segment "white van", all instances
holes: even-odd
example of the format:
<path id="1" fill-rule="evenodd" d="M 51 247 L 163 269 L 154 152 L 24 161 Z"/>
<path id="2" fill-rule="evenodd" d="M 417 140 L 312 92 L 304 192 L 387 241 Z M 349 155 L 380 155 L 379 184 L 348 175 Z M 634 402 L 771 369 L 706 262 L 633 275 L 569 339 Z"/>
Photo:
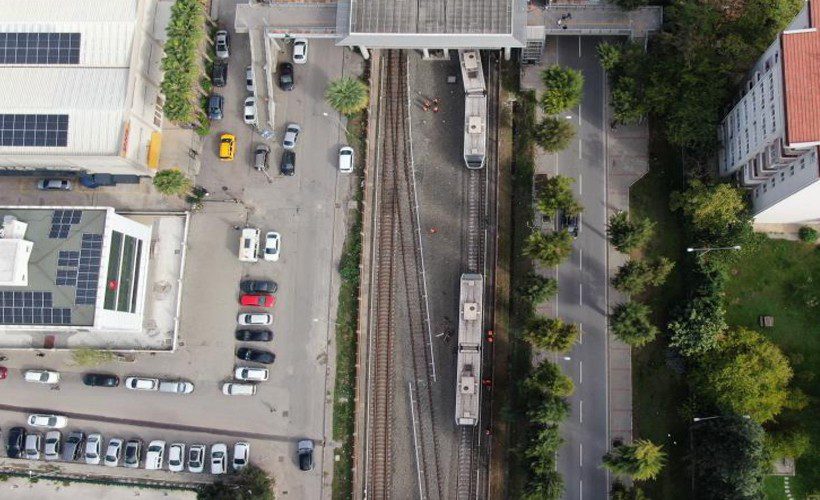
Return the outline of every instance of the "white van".
<path id="1" fill-rule="evenodd" d="M 239 261 L 244 262 L 257 262 L 260 240 L 260 230 L 257 228 L 244 228 L 241 233 L 239 245 Z"/>
<path id="2" fill-rule="evenodd" d="M 224 383 L 222 389 L 223 394 L 227 395 L 231 395 L 250 396 L 255 395 L 257 389 L 255 384 L 229 383 Z"/>

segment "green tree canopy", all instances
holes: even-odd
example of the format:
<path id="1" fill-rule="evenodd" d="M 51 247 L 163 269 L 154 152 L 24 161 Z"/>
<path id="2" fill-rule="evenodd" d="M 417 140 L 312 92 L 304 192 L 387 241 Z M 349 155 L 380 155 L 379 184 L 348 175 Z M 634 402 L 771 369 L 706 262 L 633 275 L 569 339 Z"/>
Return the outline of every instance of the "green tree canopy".
<path id="1" fill-rule="evenodd" d="M 634 217 L 630 218 L 627 212 L 622 211 L 615 214 L 610 217 L 607 232 L 610 243 L 619 251 L 623 253 L 628 253 L 643 246 L 652 236 L 654 232 L 654 223 L 647 218 Z"/>
<path id="2" fill-rule="evenodd" d="M 568 351 L 577 340 L 579 333 L 578 325 L 565 323 L 559 318 L 556 319 L 540 316 L 531 320 L 527 326 L 525 337 L 534 347 L 553 351 L 564 352 Z"/>
<path id="3" fill-rule="evenodd" d="M 641 303 L 633 301 L 629 301 L 618 305 L 614 308 L 610 316 L 610 328 L 612 332 L 617 338 L 633 347 L 640 347 L 650 342 L 654 339 L 658 332 L 657 328 L 653 325 L 650 319 L 650 315 L 651 311 L 649 307 Z"/>
<path id="4" fill-rule="evenodd" d="M 170 17 L 166 31 L 167 39 L 163 47 L 165 54 L 161 62 L 163 77 L 160 87 L 165 99 L 163 110 L 165 117 L 175 123 L 181 124 L 198 123 L 202 118 L 202 112 L 198 102 L 199 82 L 204 75 L 203 70 L 204 66 L 201 62 L 205 36 L 205 23 L 207 19 L 204 2 L 200 0 L 177 0 L 171 5 Z"/>
<path id="5" fill-rule="evenodd" d="M 716 296 L 706 296 L 704 297 L 696 297 L 688 301 L 667 327 L 671 334 L 670 346 L 675 347 L 685 356 L 690 357 L 703 355 L 717 348 L 720 339 L 727 326 L 725 319 L 725 311 L 721 299 Z"/>
<path id="6" fill-rule="evenodd" d="M 632 487 L 628 487 L 617 481 L 613 483 L 610 494 L 610 500 L 649 500 L 640 487 L 633 485 Z"/>
<path id="7" fill-rule="evenodd" d="M 775 459 L 790 458 L 798 458 L 804 455 L 811 447 L 811 442 L 809 434 L 803 429 L 791 427 L 783 429 L 777 427 L 769 430 L 766 435 L 765 444 L 767 452 Z"/>
<path id="8" fill-rule="evenodd" d="M 349 116 L 363 110 L 368 106 L 369 100 L 369 90 L 367 85 L 359 79 L 348 77 L 343 77 L 331 82 L 326 91 L 325 97 L 329 104 L 336 110 L 345 115 Z"/>
<path id="9" fill-rule="evenodd" d="M 533 138 L 538 145 L 547 152 L 556 152 L 566 148 L 570 141 L 575 136 L 575 127 L 566 119 L 553 116 L 547 116 L 533 129 Z"/>
<path id="10" fill-rule="evenodd" d="M 812 227 L 807 226 L 803 226 L 799 228 L 798 235 L 800 240 L 809 243 L 815 243 L 818 238 L 818 231 Z"/>
<path id="11" fill-rule="evenodd" d="M 204 485 L 197 491 L 197 500 L 274 500 L 273 481 L 264 471 L 255 465 L 249 464 L 238 473 L 225 480 L 219 480 L 214 483 Z"/>
<path id="12" fill-rule="evenodd" d="M 546 301 L 557 294 L 558 290 L 558 284 L 556 279 L 543 276 L 537 273 L 531 272 L 524 278 L 523 283 L 519 286 L 517 290 L 519 297 L 527 301 L 531 304 L 536 305 Z"/>
<path id="13" fill-rule="evenodd" d="M 524 382 L 524 386 L 532 398 L 537 400 L 546 395 L 552 395 L 562 397 L 568 397 L 574 392 L 574 385 L 571 379 L 563 373 L 557 365 L 547 360 L 543 360 L 538 365 Z"/>
<path id="14" fill-rule="evenodd" d="M 762 423 L 773 419 L 788 402 L 790 395 L 788 384 L 792 377 L 792 370 L 787 359 L 776 345 L 756 331 L 739 327 L 735 327 L 728 330 L 719 342 L 717 351 L 709 356 L 703 358 L 693 374 L 693 379 L 698 392 L 710 398 L 723 410 L 741 415 L 748 415 L 756 421 Z"/>
<path id="15" fill-rule="evenodd" d="M 674 267 L 674 262 L 662 256 L 661 258 L 649 261 L 645 260 L 630 260 L 620 267 L 615 275 L 612 279 L 612 283 L 615 288 L 623 292 L 633 294 L 638 294 L 644 291 L 647 286 L 658 286 L 664 283 L 668 275 Z"/>
<path id="16" fill-rule="evenodd" d="M 597 53 L 600 63 L 605 71 L 611 71 L 617 66 L 621 59 L 621 49 L 620 45 L 607 42 L 600 42 L 596 48 Z"/>
<path id="17" fill-rule="evenodd" d="M 563 421 L 569 415 L 570 409 L 569 403 L 563 398 L 555 396 L 545 395 L 539 405 L 529 411 L 527 415 L 532 422 L 541 425 L 556 425 Z"/>
<path id="18" fill-rule="evenodd" d="M 153 183 L 158 192 L 165 195 L 181 195 L 189 193 L 193 184 L 188 177 L 178 169 L 174 168 L 160 171 L 153 177 Z"/>
<path id="19" fill-rule="evenodd" d="M 630 125 L 639 123 L 648 113 L 646 102 L 641 96 L 641 87 L 638 81 L 631 77 L 627 76 L 621 76 L 615 80 L 611 88 L 611 97 L 610 104 L 612 108 L 614 121 L 619 124 Z"/>
<path id="20" fill-rule="evenodd" d="M 537 184 L 537 209 L 546 215 L 554 216 L 559 209 L 568 215 L 576 215 L 580 213 L 582 208 L 578 202 L 574 198 L 571 187 L 573 181 L 571 178 L 561 175 L 557 175 L 548 177 Z"/>
<path id="21" fill-rule="evenodd" d="M 692 229 L 695 237 L 700 241 L 712 244 L 735 244 L 745 237 L 744 232 L 749 231 L 750 223 L 747 207 L 743 192 L 739 189 L 726 184 L 707 185 L 697 180 L 692 180 L 684 191 L 673 193 L 670 199 L 670 209 L 681 211 Z"/>
<path id="22" fill-rule="evenodd" d="M 624 444 L 616 446 L 603 457 L 603 466 L 615 474 L 622 476 L 626 476 L 638 481 L 652 479 L 660 473 L 666 461 L 666 454 L 663 450 L 661 445 L 657 445 L 648 440 L 638 439 L 629 444 Z"/>
<path id="23" fill-rule="evenodd" d="M 557 265 L 567 258 L 571 252 L 573 238 L 566 230 L 549 234 L 538 231 L 534 232 L 526 239 L 523 251 L 528 256 L 538 260 L 545 266 L 553 266 Z"/>
<path id="24" fill-rule="evenodd" d="M 580 102 L 582 96 L 584 79 L 582 74 L 578 71 L 573 69 L 556 65 L 552 65 L 543 70 L 541 74 L 542 81 L 546 87 L 541 97 L 541 107 L 546 114 L 556 114 L 573 107 L 577 106 Z"/>

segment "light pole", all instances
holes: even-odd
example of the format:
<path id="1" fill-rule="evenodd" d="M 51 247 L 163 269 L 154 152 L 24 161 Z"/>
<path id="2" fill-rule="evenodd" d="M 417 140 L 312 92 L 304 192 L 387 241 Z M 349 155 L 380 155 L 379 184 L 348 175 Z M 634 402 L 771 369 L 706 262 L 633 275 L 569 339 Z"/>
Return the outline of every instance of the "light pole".
<path id="1" fill-rule="evenodd" d="M 690 424 L 689 429 L 689 438 L 690 456 L 694 457 L 694 452 L 693 433 L 692 431 L 695 423 L 715 419 L 719 419 L 723 418 L 732 417 L 729 415 L 715 415 L 717 416 L 701 417 L 692 417 L 693 424 Z M 695 483 L 695 468 L 693 463 L 691 478 L 691 492 L 694 497 Z M 747 420 L 751 419 L 750 415 L 741 415 L 741 417 Z"/>
<path id="2" fill-rule="evenodd" d="M 693 417 L 693 422 L 697 422 L 709 420 L 713 419 L 726 418 L 730 416 L 724 415 L 716 415 L 718 416 L 702 417 Z M 741 415 L 742 418 L 747 419 L 751 419 L 751 415 Z"/>
<path id="3" fill-rule="evenodd" d="M 349 134 L 349 132 L 345 126 L 343 125 L 339 119 L 333 116 L 327 112 L 322 112 L 322 116 L 329 119 L 330 120 L 335 122 L 341 130 L 345 132 L 346 138 Z"/>
<path id="4" fill-rule="evenodd" d="M 692 253 L 692 252 L 699 253 L 702 255 L 714 250 L 734 250 L 736 251 L 741 249 L 741 245 L 734 245 L 736 246 L 714 247 L 699 247 L 701 248 L 690 247 L 686 248 L 687 252 Z"/>

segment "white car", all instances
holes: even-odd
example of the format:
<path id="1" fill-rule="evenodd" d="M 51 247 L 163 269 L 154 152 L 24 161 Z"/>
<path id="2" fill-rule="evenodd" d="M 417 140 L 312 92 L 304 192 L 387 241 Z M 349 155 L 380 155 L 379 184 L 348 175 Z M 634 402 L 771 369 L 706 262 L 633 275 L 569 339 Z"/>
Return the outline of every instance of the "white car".
<path id="1" fill-rule="evenodd" d="M 59 460 L 61 452 L 61 431 L 50 431 L 46 433 L 44 449 L 44 456 L 46 460 Z"/>
<path id="2" fill-rule="evenodd" d="M 103 437 L 99 434 L 90 434 L 87 438 L 85 449 L 85 460 L 86 464 L 97 465 L 101 462 L 101 452 Z"/>
<path id="3" fill-rule="evenodd" d="M 246 98 L 244 102 L 244 107 L 243 118 L 245 123 L 251 125 L 256 123 L 256 111 L 255 98 L 251 96 Z"/>
<path id="4" fill-rule="evenodd" d="M 236 366 L 234 375 L 235 379 L 243 381 L 267 381 L 269 377 L 269 371 L 267 368 L 247 367 Z"/>
<path id="5" fill-rule="evenodd" d="M 155 378 L 133 377 L 128 377 L 125 381 L 125 387 L 129 389 L 136 390 L 154 391 L 158 390 L 159 384 L 159 380 Z"/>
<path id="6" fill-rule="evenodd" d="M 113 438 L 109 440 L 107 449 L 105 454 L 104 461 L 104 466 L 114 467 L 118 467 L 123 451 L 123 439 L 117 438 Z"/>
<path id="7" fill-rule="evenodd" d="M 60 373 L 55 371 L 43 370 L 27 370 L 24 374 L 24 380 L 27 382 L 46 384 L 57 384 L 60 380 Z"/>
<path id="8" fill-rule="evenodd" d="M 277 261 L 279 260 L 281 245 L 281 236 L 278 232 L 272 231 L 268 231 L 266 235 L 264 253 L 264 260 L 269 261 Z"/>
<path id="9" fill-rule="evenodd" d="M 57 179 L 41 179 L 37 184 L 38 189 L 42 190 L 51 191 L 57 190 L 68 191 L 72 189 L 71 182 L 67 180 Z"/>
<path id="10" fill-rule="evenodd" d="M 339 149 L 338 168 L 340 173 L 349 173 L 353 171 L 354 165 L 354 152 L 353 147 L 345 146 Z"/>
<path id="11" fill-rule="evenodd" d="M 249 461 L 249 453 L 250 447 L 249 443 L 245 442 L 238 442 L 234 445 L 232 466 L 233 470 L 237 472 L 246 467 Z"/>
<path id="12" fill-rule="evenodd" d="M 225 30 L 218 30 L 215 36 L 215 51 L 217 58 L 222 59 L 227 59 L 229 56 L 229 47 L 230 41 L 228 32 Z"/>
<path id="13" fill-rule="evenodd" d="M 237 318 L 237 324 L 244 326 L 261 326 L 270 325 L 273 319 L 271 314 L 263 313 L 240 313 Z"/>
<path id="14" fill-rule="evenodd" d="M 246 87 L 247 91 L 253 93 L 255 89 L 254 82 L 254 74 L 252 66 L 246 66 Z"/>
<path id="15" fill-rule="evenodd" d="M 193 444 L 189 449 L 187 463 L 188 471 L 194 473 L 201 473 L 204 469 L 204 461 L 206 457 L 206 446 L 201 444 Z"/>
<path id="16" fill-rule="evenodd" d="M 251 396 L 256 394 L 257 389 L 255 384 L 233 383 L 224 383 L 222 387 L 222 391 L 224 395 L 232 395 Z"/>
<path id="17" fill-rule="evenodd" d="M 227 463 L 228 457 L 227 446 L 221 442 L 216 444 L 212 445 L 210 459 L 210 474 L 225 474 L 227 471 Z"/>
<path id="18" fill-rule="evenodd" d="M 283 148 L 287 150 L 291 150 L 295 148 L 301 128 L 298 124 L 292 123 L 287 125 L 283 139 Z"/>
<path id="19" fill-rule="evenodd" d="M 299 64 L 304 64 L 307 62 L 308 52 L 308 40 L 304 38 L 295 38 L 293 46 L 293 59 L 294 63 Z"/>
<path id="20" fill-rule="evenodd" d="M 147 450 L 145 464 L 145 470 L 158 470 L 162 469 L 166 444 L 165 441 L 156 440 L 150 442 Z"/>
<path id="21" fill-rule="evenodd" d="M 57 429 L 66 427 L 68 421 L 67 417 L 59 415 L 39 414 L 31 414 L 28 419 L 28 425 L 34 427 L 53 428 Z"/>
<path id="22" fill-rule="evenodd" d="M 26 435 L 25 444 L 23 452 L 23 458 L 31 460 L 39 460 L 40 458 L 41 437 L 39 433 L 30 433 Z"/>
<path id="23" fill-rule="evenodd" d="M 185 449 L 185 444 L 181 443 L 174 443 L 169 447 L 168 456 L 168 463 L 169 471 L 174 472 L 180 472 L 184 471 Z"/>
<path id="24" fill-rule="evenodd" d="M 194 384 L 188 381 L 182 380 L 164 380 L 159 383 L 159 392 L 182 394 L 191 394 L 194 390 Z"/>

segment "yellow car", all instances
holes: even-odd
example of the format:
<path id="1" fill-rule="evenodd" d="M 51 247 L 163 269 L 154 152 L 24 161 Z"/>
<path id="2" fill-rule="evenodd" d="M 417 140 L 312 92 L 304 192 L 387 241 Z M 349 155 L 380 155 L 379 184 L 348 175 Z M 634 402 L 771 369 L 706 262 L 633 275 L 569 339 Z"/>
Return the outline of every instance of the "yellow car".
<path id="1" fill-rule="evenodd" d="M 231 161 L 234 159 L 236 148 L 236 137 L 232 134 L 226 133 L 221 135 L 220 139 L 219 152 L 219 156 L 220 160 L 225 161 Z"/>

